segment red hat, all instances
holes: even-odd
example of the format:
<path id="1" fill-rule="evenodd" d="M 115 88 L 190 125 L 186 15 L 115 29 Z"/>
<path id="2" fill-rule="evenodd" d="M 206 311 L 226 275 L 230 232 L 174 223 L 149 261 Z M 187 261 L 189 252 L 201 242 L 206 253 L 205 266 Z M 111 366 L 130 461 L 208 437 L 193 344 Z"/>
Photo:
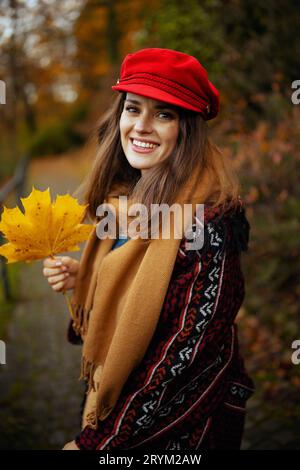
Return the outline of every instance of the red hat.
<path id="1" fill-rule="evenodd" d="M 142 49 L 134 53 L 127 54 L 121 66 L 121 77 L 117 80 L 117 84 L 111 88 L 114 90 L 129 92 L 175 105 L 190 110 L 200 113 L 205 120 L 213 119 L 218 113 L 220 104 L 219 92 L 208 79 L 208 75 L 206 70 L 195 57 L 175 50 L 159 48 Z"/>

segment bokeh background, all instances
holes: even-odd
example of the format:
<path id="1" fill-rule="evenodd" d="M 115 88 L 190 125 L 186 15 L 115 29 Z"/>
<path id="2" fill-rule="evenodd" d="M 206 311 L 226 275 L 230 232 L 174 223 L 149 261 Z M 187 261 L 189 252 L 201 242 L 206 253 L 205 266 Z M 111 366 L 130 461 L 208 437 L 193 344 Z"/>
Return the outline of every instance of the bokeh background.
<path id="1" fill-rule="evenodd" d="M 110 87 L 117 81 L 122 60 L 126 54 L 144 47 L 167 47 L 195 55 L 209 71 L 209 78 L 221 92 L 221 113 L 209 125 L 212 138 L 236 167 L 241 180 L 241 195 L 245 202 L 251 229 L 249 249 L 242 257 L 246 286 L 246 298 L 238 317 L 241 345 L 248 370 L 255 382 L 257 392 L 249 401 L 243 449 L 300 449 L 300 366 L 292 362 L 292 342 L 300 338 L 299 317 L 300 277 L 299 235 L 300 223 L 300 106 L 292 102 L 292 82 L 300 79 L 300 3 L 295 0 L 146 0 L 0 0 L 0 79 L 6 84 L 6 103 L 0 105 L 0 203 L 13 208 L 21 195 L 28 196 L 33 184 L 39 190 L 50 188 L 53 197 L 57 194 L 73 193 L 90 167 L 95 151 L 95 131 L 98 119 L 112 101 L 114 94 Z M 78 380 L 80 361 L 80 346 L 72 346 L 65 341 L 69 313 L 63 296 L 52 291 L 42 274 L 42 262 L 5 264 L 2 258 L 0 284 L 0 339 L 6 342 L 6 365 L 0 365 L 0 449 L 56 449 L 73 439 L 79 430 L 79 411 L 84 387 Z"/>

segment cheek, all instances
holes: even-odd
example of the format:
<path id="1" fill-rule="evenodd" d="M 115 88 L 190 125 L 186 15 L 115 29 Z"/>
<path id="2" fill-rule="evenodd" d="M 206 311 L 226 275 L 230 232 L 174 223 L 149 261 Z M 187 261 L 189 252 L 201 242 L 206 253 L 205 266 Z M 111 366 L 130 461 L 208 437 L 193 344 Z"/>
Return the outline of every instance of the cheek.
<path id="1" fill-rule="evenodd" d="M 119 123 L 119 125 L 121 137 L 124 137 L 128 131 L 130 127 L 130 124 L 127 118 L 122 114 Z"/>
<path id="2" fill-rule="evenodd" d="M 119 127 L 121 135 L 123 134 L 124 130 L 124 118 L 121 116 L 123 115 L 121 115 L 119 123 Z"/>
<path id="3" fill-rule="evenodd" d="M 166 140 L 167 144 L 173 148 L 175 147 L 178 138 L 179 132 L 179 125 L 177 122 L 177 124 L 171 127 L 168 131 L 166 135 Z"/>

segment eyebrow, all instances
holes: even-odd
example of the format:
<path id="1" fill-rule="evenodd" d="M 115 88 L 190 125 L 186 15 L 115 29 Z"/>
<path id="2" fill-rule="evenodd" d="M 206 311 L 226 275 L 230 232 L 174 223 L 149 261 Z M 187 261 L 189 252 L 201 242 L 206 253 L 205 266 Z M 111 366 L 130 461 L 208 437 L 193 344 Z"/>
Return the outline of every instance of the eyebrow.
<path id="1" fill-rule="evenodd" d="M 176 107 L 168 104 L 168 103 L 164 104 L 158 104 L 153 107 L 156 109 L 169 109 L 173 111 L 176 111 Z M 139 105 L 142 103 L 137 100 L 129 99 L 126 99 L 125 102 L 128 102 Z"/>

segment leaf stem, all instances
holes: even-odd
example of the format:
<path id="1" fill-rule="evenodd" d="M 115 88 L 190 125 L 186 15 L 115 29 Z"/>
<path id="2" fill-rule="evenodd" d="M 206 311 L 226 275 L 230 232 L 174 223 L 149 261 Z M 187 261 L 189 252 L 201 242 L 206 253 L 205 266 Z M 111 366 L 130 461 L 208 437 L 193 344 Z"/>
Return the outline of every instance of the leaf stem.
<path id="1" fill-rule="evenodd" d="M 62 292 L 66 300 L 66 301 L 68 308 L 70 314 L 72 319 L 75 321 L 75 317 L 72 306 L 70 299 L 66 291 L 67 290 L 63 290 Z"/>
<path id="2" fill-rule="evenodd" d="M 71 317 L 75 322 L 75 316 L 70 299 L 65 289 L 63 289 L 62 292 L 66 300 L 67 306 Z M 50 258 L 55 259 L 54 255 L 52 254 L 51 253 Z"/>

